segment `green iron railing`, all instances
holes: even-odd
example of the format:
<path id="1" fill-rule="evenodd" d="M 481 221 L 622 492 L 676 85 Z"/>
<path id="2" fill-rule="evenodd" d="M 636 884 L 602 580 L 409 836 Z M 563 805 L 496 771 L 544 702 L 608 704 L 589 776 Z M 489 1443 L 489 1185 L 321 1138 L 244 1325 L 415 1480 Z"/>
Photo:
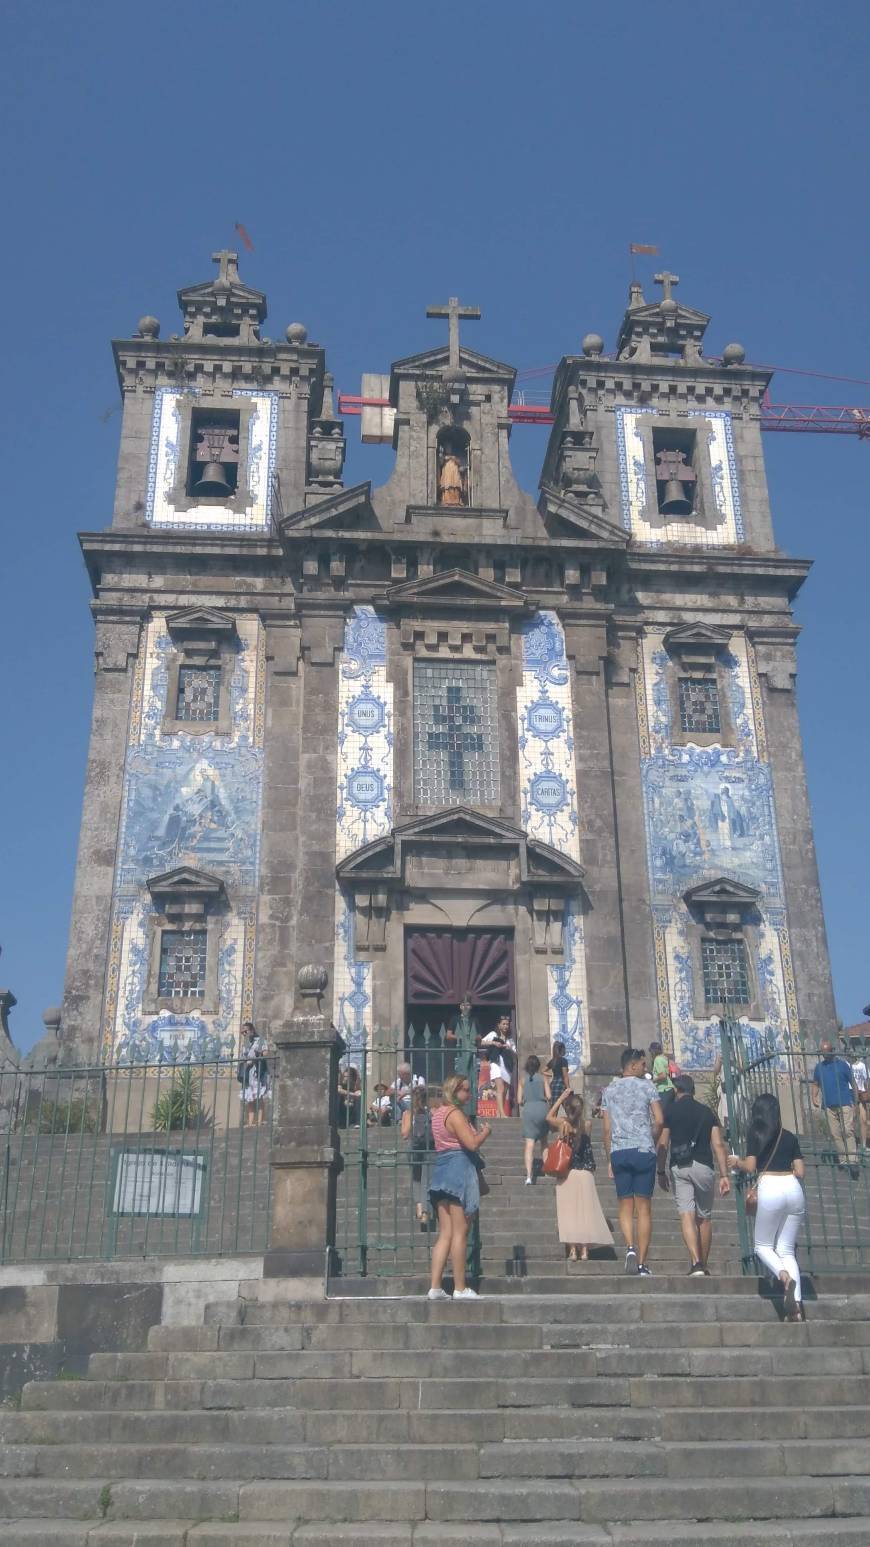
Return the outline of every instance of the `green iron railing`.
<path id="1" fill-rule="evenodd" d="M 184 1063 L 0 1072 L 0 1262 L 227 1254 L 264 1251 L 269 1238 L 272 1097 L 252 1109 L 241 1102 L 235 1060 Z"/>
<path id="2" fill-rule="evenodd" d="M 815 1106 L 813 1076 L 820 1054 L 802 1049 L 783 1050 L 731 1018 L 720 1022 L 724 1082 L 730 1143 L 738 1154 L 746 1154 L 751 1109 L 756 1096 L 769 1092 L 779 1099 L 784 1126 L 798 1134 L 805 1164 L 806 1219 L 798 1249 L 800 1262 L 814 1272 L 853 1270 L 870 1266 L 870 1156 L 864 1146 L 865 1123 L 856 1104 L 849 1110 L 828 1114 Z M 737 1198 L 738 1225 L 743 1273 L 756 1274 L 759 1270 L 754 1252 L 752 1219 L 745 1210 L 744 1196 L 748 1182 L 741 1181 Z"/>
<path id="3" fill-rule="evenodd" d="M 421 1202 L 429 1212 L 428 1181 L 434 1154 L 423 1155 L 401 1136 L 402 1103 L 397 1094 L 403 1066 L 410 1066 L 412 1081 L 422 1082 L 431 1106 L 438 1105 L 443 1080 L 454 1071 L 468 1074 L 472 1084 L 471 1113 L 478 1111 L 478 1074 L 476 1057 L 453 1044 L 443 1025 L 433 1032 L 428 1025 L 419 1031 L 410 1026 L 407 1032 L 375 1030 L 368 1048 L 346 1053 L 340 1078 L 338 1121 L 343 1166 L 338 1185 L 336 1234 L 337 1264 L 340 1275 L 381 1276 L 417 1275 L 428 1271 L 436 1221 L 418 1222 L 416 1203 Z M 477 1219 L 469 1233 L 468 1274 L 475 1282 L 480 1277 L 480 1228 Z M 348 1092 L 348 1083 L 359 1087 Z"/>

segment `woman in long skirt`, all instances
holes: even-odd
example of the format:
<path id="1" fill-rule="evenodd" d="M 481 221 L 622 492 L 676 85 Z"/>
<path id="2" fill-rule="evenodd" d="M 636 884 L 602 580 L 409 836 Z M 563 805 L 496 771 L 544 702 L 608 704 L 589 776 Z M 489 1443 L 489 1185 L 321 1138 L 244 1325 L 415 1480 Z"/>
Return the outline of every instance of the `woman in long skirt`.
<path id="1" fill-rule="evenodd" d="M 569 1261 L 588 1260 L 590 1247 L 613 1247 L 613 1237 L 600 1205 L 594 1178 L 596 1168 L 589 1127 L 584 1121 L 584 1103 L 574 1092 L 566 1091 L 552 1107 L 547 1118 L 548 1125 L 573 1148 L 570 1170 L 556 1184 L 557 1227 L 560 1241 L 568 1247 Z"/>

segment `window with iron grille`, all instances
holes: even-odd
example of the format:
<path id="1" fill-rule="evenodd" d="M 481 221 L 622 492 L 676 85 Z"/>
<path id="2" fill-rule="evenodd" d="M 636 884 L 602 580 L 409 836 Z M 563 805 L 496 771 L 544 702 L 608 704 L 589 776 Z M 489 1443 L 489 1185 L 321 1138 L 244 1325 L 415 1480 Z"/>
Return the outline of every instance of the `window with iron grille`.
<path id="1" fill-rule="evenodd" d="M 679 701 L 680 725 L 682 733 L 718 734 L 721 729 L 721 722 L 718 685 L 714 677 L 691 678 L 682 676 L 679 680 Z"/>
<path id="2" fill-rule="evenodd" d="M 178 674 L 178 687 L 176 717 L 177 721 L 205 723 L 218 720 L 220 707 L 221 668 L 180 666 Z"/>
<path id="3" fill-rule="evenodd" d="M 161 935 L 158 993 L 160 998 L 203 998 L 205 994 L 206 976 L 207 930 L 164 930 Z"/>
<path id="4" fill-rule="evenodd" d="M 415 662 L 414 673 L 414 781 L 415 801 L 419 806 L 438 807 L 453 804 L 496 806 L 499 800 L 497 685 L 494 663 Z"/>
<path id="5" fill-rule="evenodd" d="M 751 999 L 749 970 L 745 942 L 741 938 L 721 940 L 707 938 L 701 940 L 702 964 L 705 1002 L 708 1006 L 717 1005 L 750 1005 Z"/>

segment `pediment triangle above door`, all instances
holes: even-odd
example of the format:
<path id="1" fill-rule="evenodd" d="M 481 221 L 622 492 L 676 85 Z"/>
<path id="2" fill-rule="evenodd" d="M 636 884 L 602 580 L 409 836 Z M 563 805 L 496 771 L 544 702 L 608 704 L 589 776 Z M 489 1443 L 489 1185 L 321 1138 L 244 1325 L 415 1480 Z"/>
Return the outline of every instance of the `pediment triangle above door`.
<path id="1" fill-rule="evenodd" d="M 423 579 L 408 581 L 390 588 L 377 603 L 385 607 L 425 606 L 429 608 L 467 608 L 470 603 L 494 609 L 522 612 L 534 610 L 534 606 L 522 591 L 484 579 L 467 571 L 456 568 Z"/>

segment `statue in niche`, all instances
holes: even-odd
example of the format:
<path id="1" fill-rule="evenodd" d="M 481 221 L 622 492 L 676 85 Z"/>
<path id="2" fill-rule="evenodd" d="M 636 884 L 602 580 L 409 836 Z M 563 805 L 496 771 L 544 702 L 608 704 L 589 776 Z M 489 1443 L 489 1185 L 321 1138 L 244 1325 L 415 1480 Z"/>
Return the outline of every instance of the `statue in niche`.
<path id="1" fill-rule="evenodd" d="M 468 439 L 460 432 L 448 432 L 439 435 L 437 444 L 438 504 L 448 506 L 468 506 Z"/>

